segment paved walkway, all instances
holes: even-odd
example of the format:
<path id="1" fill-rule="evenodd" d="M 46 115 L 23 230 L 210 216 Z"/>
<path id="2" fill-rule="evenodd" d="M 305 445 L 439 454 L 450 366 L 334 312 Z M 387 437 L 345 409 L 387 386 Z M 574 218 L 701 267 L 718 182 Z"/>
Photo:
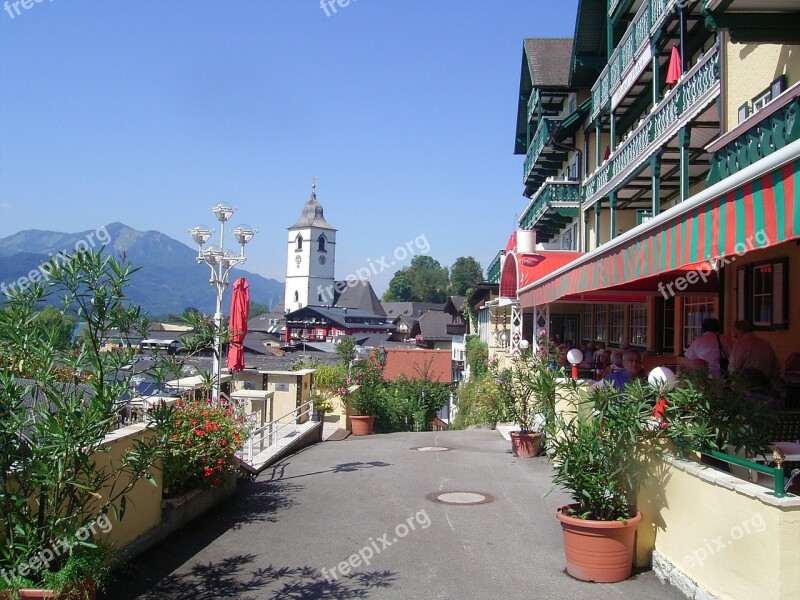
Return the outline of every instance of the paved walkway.
<path id="1" fill-rule="evenodd" d="M 682 595 L 647 572 L 619 584 L 589 584 L 566 576 L 560 530 L 555 518 L 556 507 L 568 498 L 558 491 L 542 499 L 549 486 L 549 467 L 544 459 L 514 459 L 508 451 L 509 443 L 493 430 L 382 435 L 316 444 L 264 471 L 254 483 L 243 483 L 235 499 L 203 517 L 129 565 L 108 588 L 105 599 L 167 600 L 364 598 L 385 599 L 484 599 L 525 597 L 547 599 L 682 599 Z M 491 494 L 495 501 L 478 505 L 448 505 L 431 502 L 426 495 L 445 491 L 464 491 Z M 453 449 L 445 452 L 417 451 L 412 447 L 441 446 Z"/>

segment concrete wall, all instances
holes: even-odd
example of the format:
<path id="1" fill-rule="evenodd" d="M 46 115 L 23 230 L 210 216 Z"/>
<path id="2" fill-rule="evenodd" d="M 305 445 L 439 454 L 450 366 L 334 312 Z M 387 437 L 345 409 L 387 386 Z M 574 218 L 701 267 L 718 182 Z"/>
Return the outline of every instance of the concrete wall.
<path id="1" fill-rule="evenodd" d="M 670 457 L 662 464 L 660 484 L 643 488 L 638 505 L 644 517 L 637 534 L 637 564 L 647 564 L 652 551 L 656 573 L 688 592 L 698 588 L 723 599 L 793 600 L 800 598 L 800 580 L 797 576 L 797 556 L 800 549 L 800 497 L 779 499 L 769 495 L 770 490 L 700 464 Z"/>
<path id="2" fill-rule="evenodd" d="M 113 526 L 109 532 L 100 536 L 102 540 L 116 548 L 122 548 L 140 536 L 159 525 L 161 519 L 162 473 L 159 465 L 150 472 L 158 485 L 154 485 L 145 479 L 138 481 L 131 492 L 127 495 L 127 509 L 120 522 L 111 511 L 108 516 Z M 146 429 L 144 424 L 136 424 L 118 430 L 108 434 L 103 445 L 106 451 L 97 453 L 93 457 L 99 469 L 103 470 L 118 469 L 125 452 L 132 448 L 135 442 L 153 434 Z M 111 483 L 99 492 L 105 500 L 111 492 Z M 120 489 L 129 482 L 120 480 L 116 485 L 116 489 Z"/>
<path id="3" fill-rule="evenodd" d="M 729 131 L 738 125 L 738 110 L 740 106 L 767 90 L 772 82 L 781 75 L 786 75 L 786 88 L 800 81 L 800 46 L 769 44 L 731 44 L 729 37 L 725 34 L 724 53 L 724 88 L 725 92 L 724 105 L 725 122 L 723 125 L 724 131 Z"/>

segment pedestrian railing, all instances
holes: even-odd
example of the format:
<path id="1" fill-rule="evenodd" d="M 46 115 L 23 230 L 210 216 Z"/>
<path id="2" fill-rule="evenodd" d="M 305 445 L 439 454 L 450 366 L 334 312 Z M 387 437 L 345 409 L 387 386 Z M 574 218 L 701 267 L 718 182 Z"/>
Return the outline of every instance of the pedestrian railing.
<path id="1" fill-rule="evenodd" d="M 290 432 L 283 432 L 287 428 L 294 428 L 292 433 L 296 434 L 305 416 L 310 421 L 313 414 L 313 403 L 310 399 L 293 410 L 253 430 L 244 444 L 242 452 L 242 459 L 247 463 L 251 463 L 256 455 L 274 445 L 281 439 L 287 436 Z"/>

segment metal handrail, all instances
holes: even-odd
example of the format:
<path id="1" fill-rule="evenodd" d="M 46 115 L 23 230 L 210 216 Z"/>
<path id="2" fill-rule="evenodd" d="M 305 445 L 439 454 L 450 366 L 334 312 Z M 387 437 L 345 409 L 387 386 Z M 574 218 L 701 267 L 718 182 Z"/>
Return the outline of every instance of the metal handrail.
<path id="1" fill-rule="evenodd" d="M 782 467 L 771 467 L 757 463 L 738 457 L 714 450 L 693 445 L 685 442 L 681 442 L 678 447 L 687 448 L 717 459 L 727 463 L 732 464 L 774 477 L 773 495 L 777 498 L 790 497 L 794 494 L 787 493 L 785 489 L 785 479 L 784 472 Z"/>
<path id="2" fill-rule="evenodd" d="M 254 446 L 257 441 L 259 443 L 259 451 L 264 451 L 264 438 L 266 433 L 267 442 L 266 448 L 276 444 L 278 439 L 278 433 L 287 426 L 293 426 L 296 433 L 298 424 L 297 421 L 307 414 L 310 420 L 313 411 L 313 400 L 308 400 L 293 410 L 259 427 L 252 431 L 245 445 L 247 450 L 245 461 L 251 461 L 254 456 Z M 279 427 L 275 427 L 281 420 L 294 415 L 294 420 L 286 423 L 281 423 Z M 303 409 L 306 405 L 307 409 Z"/>

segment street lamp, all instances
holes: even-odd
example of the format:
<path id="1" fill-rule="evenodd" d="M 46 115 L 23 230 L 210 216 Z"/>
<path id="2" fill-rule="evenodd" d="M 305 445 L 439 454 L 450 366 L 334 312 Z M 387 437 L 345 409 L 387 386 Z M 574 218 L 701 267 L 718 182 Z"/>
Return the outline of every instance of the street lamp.
<path id="1" fill-rule="evenodd" d="M 221 369 L 221 339 L 220 332 L 222 321 L 222 299 L 225 288 L 229 286 L 229 273 L 232 268 L 245 262 L 244 247 L 258 231 L 246 225 L 241 225 L 233 229 L 232 233 L 240 246 L 240 253 L 237 255 L 225 249 L 225 223 L 230 220 L 236 209 L 226 203 L 219 203 L 209 208 L 220 223 L 220 239 L 219 246 L 214 245 L 204 248 L 205 244 L 209 241 L 215 230 L 199 225 L 187 230 L 199 248 L 196 258 L 197 264 L 207 264 L 211 271 L 210 284 L 216 289 L 216 304 L 214 316 L 215 329 L 213 363 L 212 367 L 214 382 L 213 397 L 219 401 L 220 395 Z"/>

